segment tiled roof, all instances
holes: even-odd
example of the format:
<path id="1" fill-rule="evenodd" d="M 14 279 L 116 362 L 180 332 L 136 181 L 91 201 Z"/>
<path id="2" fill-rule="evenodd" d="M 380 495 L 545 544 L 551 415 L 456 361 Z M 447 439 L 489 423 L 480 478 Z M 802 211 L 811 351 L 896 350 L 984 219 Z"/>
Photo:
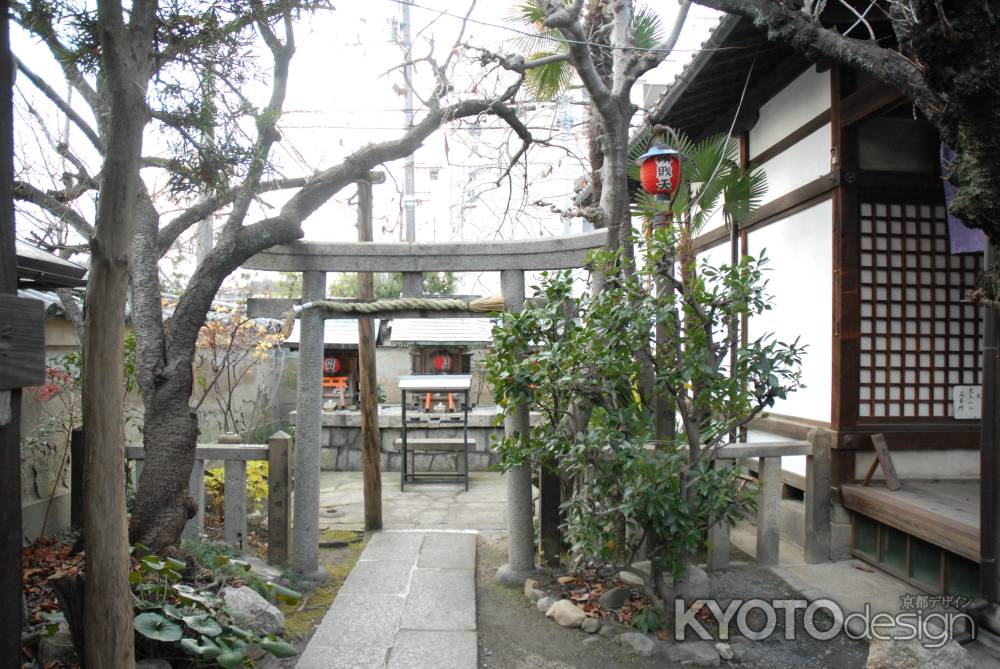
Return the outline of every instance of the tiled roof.
<path id="1" fill-rule="evenodd" d="M 325 345 L 357 346 L 359 342 L 358 325 L 358 319 L 326 319 L 324 323 L 324 341 Z M 294 345 L 298 345 L 300 341 L 300 321 L 296 319 L 291 333 L 284 343 Z M 379 333 L 379 319 L 374 319 L 373 330 Z"/>
<path id="2" fill-rule="evenodd" d="M 492 320 L 487 318 L 415 318 L 413 319 L 392 319 L 390 323 L 390 340 L 393 345 L 424 344 L 492 344 Z"/>

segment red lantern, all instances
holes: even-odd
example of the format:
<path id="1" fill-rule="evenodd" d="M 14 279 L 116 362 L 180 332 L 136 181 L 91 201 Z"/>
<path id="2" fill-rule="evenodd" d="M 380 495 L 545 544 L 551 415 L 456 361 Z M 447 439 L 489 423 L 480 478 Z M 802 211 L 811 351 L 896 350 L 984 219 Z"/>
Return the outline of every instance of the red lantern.
<path id="1" fill-rule="evenodd" d="M 337 374 L 342 368 L 342 361 L 337 357 L 334 356 L 324 357 L 324 367 L 323 365 L 324 375 L 331 376 Z"/>
<path id="2" fill-rule="evenodd" d="M 641 185 L 647 193 L 659 195 L 672 195 L 679 188 L 681 177 L 681 154 L 675 150 L 667 148 L 661 145 L 655 145 L 635 161 L 640 164 Z"/>
<path id="3" fill-rule="evenodd" d="M 438 353 L 433 360 L 434 369 L 439 372 L 447 372 L 451 370 L 453 366 L 453 358 L 451 354 L 445 353 Z"/>

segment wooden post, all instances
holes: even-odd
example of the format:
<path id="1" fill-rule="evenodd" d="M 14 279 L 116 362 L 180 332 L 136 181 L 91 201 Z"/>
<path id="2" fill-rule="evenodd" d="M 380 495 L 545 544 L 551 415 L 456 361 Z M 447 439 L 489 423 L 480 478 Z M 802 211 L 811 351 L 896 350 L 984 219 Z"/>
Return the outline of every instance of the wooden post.
<path id="1" fill-rule="evenodd" d="M 242 550 L 246 536 L 247 520 L 247 481 L 246 460 L 226 460 L 224 464 L 225 477 L 224 482 L 224 539 L 225 543 Z"/>
<path id="2" fill-rule="evenodd" d="M 280 430 L 269 438 L 268 465 L 268 551 L 267 560 L 269 564 L 287 564 L 289 557 L 291 487 L 290 474 L 291 437 L 286 433 Z"/>
<path id="3" fill-rule="evenodd" d="M 542 563 L 547 566 L 559 566 L 562 540 L 560 528 L 561 481 L 559 475 L 545 466 L 539 466 L 539 499 L 540 547 Z"/>
<path id="4" fill-rule="evenodd" d="M 778 563 L 779 557 L 779 522 L 782 479 L 781 478 L 781 457 L 760 457 L 759 462 L 760 497 L 758 503 L 758 516 L 756 558 L 759 565 L 773 565 Z"/>
<path id="5" fill-rule="evenodd" d="M 804 558 L 807 563 L 812 564 L 830 561 L 831 524 L 831 457 L 832 433 L 827 431 L 813 430 L 808 437 L 813 446 L 812 454 L 806 457 L 805 524 L 805 537 Z"/>
<path id="6" fill-rule="evenodd" d="M 376 392 L 376 356 L 373 318 L 358 318 L 359 340 L 359 375 L 361 414 L 362 456 L 363 464 L 365 529 L 369 531 L 381 530 L 382 526 L 381 485 L 381 443 Z M 369 181 L 358 180 L 358 240 L 362 242 L 373 242 L 372 223 L 372 187 Z M 373 273 L 368 272 L 358 272 L 358 298 L 363 299 L 374 299 Z"/>
<path id="7" fill-rule="evenodd" d="M 84 484 L 84 463 L 85 459 L 84 446 L 84 435 L 82 427 L 77 427 L 72 430 L 70 439 L 71 475 L 71 488 L 70 492 L 71 500 L 71 526 L 82 530 L 83 524 Z"/>
<path id="8" fill-rule="evenodd" d="M 7 379 L 12 357 L 18 353 L 9 340 L 14 323 L 0 317 L 0 598 L 5 604 L 0 607 L 0 666 L 21 667 L 22 567 L 21 559 L 22 535 L 20 461 L 20 425 L 22 386 L 43 383 L 43 366 L 27 371 L 33 378 L 24 382 Z M 8 18 L 6 10 L 0 20 L 0 296 L 16 301 L 17 279 L 14 220 L 11 188 L 13 183 L 12 94 L 13 66 L 9 47 Z M 42 320 L 34 336 L 43 343 Z M 42 306 L 37 302 L 39 316 Z"/>
<path id="9" fill-rule="evenodd" d="M 983 353 L 980 476 L 980 552 L 981 556 L 980 579 L 980 589 L 983 596 L 993 603 L 1000 601 L 1000 525 L 1000 435 L 1000 394 L 997 389 L 997 382 L 1000 375 L 1000 325 L 998 321 L 998 310 L 984 305 L 983 310 Z M 1000 260 L 1000 249 L 995 242 L 988 241 L 985 255 L 984 270 L 989 273 Z"/>

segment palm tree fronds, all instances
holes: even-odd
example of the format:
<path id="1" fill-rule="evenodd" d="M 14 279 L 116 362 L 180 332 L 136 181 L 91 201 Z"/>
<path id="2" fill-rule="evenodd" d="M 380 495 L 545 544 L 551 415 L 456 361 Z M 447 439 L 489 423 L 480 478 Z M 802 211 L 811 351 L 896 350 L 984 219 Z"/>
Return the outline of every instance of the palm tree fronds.
<path id="1" fill-rule="evenodd" d="M 568 62 L 564 61 L 557 61 L 527 70 L 525 74 L 525 82 L 529 91 L 536 100 L 550 100 L 556 97 L 572 83 L 573 71 Z M 534 60 L 554 55 L 559 52 L 540 52 L 532 54 L 529 60 Z"/>
<path id="2" fill-rule="evenodd" d="M 633 16 L 633 24 L 635 47 L 642 49 L 653 49 L 662 42 L 664 38 L 663 26 L 659 14 L 647 6 L 642 5 L 637 8 Z"/>

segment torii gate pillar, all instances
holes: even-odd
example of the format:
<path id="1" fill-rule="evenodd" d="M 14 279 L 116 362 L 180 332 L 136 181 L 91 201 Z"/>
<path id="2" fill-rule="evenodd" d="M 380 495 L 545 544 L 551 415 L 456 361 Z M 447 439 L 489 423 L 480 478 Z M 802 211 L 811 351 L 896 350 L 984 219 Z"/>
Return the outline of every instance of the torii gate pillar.
<path id="1" fill-rule="evenodd" d="M 298 574 L 310 580 L 324 580 L 328 573 L 319 571 L 319 515 L 322 415 L 322 371 L 324 348 L 324 318 L 318 310 L 307 310 L 300 315 L 300 334 L 295 447 L 293 541 L 293 567 Z M 303 275 L 303 302 L 324 300 L 326 291 L 326 272 L 306 271 Z"/>
<path id="2" fill-rule="evenodd" d="M 532 499 L 531 468 L 527 464 L 508 469 L 505 475 L 507 482 L 508 546 L 508 563 L 498 569 L 496 575 L 498 582 L 511 587 L 520 587 L 536 570 L 533 520 L 534 514 Z M 501 290 L 508 311 L 519 312 L 523 310 L 525 295 L 524 271 L 520 270 L 501 270 Z M 528 435 L 530 429 L 528 404 L 520 404 L 506 417 L 504 422 L 505 436 Z"/>

